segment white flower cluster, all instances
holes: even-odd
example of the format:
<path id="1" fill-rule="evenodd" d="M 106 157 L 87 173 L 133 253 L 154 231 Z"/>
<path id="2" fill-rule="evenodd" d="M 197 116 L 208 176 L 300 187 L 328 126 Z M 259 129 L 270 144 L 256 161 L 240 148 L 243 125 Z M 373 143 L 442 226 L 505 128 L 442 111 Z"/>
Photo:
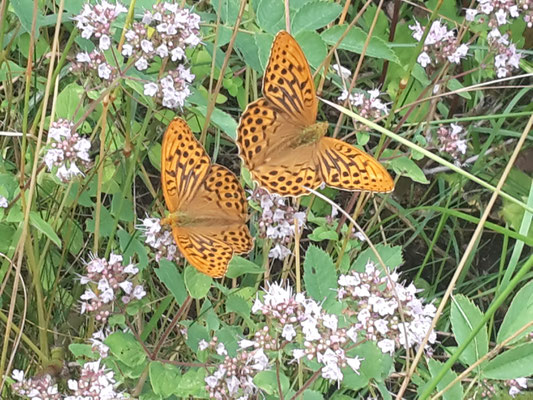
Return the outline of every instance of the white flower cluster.
<path id="1" fill-rule="evenodd" d="M 174 62 L 185 61 L 185 49 L 195 47 L 200 43 L 199 30 L 200 17 L 186 9 L 181 8 L 176 4 L 163 2 L 154 5 L 151 11 L 146 10 L 141 23 L 134 23 L 131 29 L 126 32 L 126 42 L 123 47 L 122 54 L 127 57 L 133 57 L 137 60 L 134 65 L 140 71 L 147 70 L 150 66 L 150 62 L 156 58 L 162 59 L 168 57 Z M 144 94 L 151 97 L 156 96 L 161 102 L 163 106 L 174 109 L 179 107 L 183 107 L 185 100 L 190 94 L 189 85 L 194 78 L 189 69 L 180 64 L 176 69 L 170 71 L 157 82 L 147 82 L 144 86 Z M 147 27 L 152 28 L 149 36 Z"/>
<path id="2" fill-rule="evenodd" d="M 85 363 L 82 368 L 79 379 L 75 380 L 68 380 L 68 387 L 72 393 L 63 398 L 66 400 L 92 400 L 96 399 L 103 400 L 120 400 L 130 398 L 124 394 L 116 391 L 117 382 L 115 380 L 113 372 L 107 370 L 100 364 L 100 360 L 96 360 L 98 361 Z"/>
<path id="3" fill-rule="evenodd" d="M 365 91 L 361 91 L 351 94 L 344 90 L 338 100 L 343 101 L 348 100 L 356 112 L 363 117 L 371 120 L 375 120 L 388 114 L 389 110 L 385 103 L 378 97 L 382 94 L 376 88 L 375 90 Z M 358 123 L 355 127 L 355 131 L 367 131 L 371 129 L 362 123 Z"/>
<path id="4" fill-rule="evenodd" d="M 12 377 L 15 381 L 12 386 L 12 391 L 19 396 L 33 400 L 59 400 L 64 397 L 59 393 L 57 384 L 53 378 L 48 374 L 35 377 L 25 378 L 23 371 L 15 369 L 12 372 Z"/>
<path id="5" fill-rule="evenodd" d="M 437 131 L 437 138 L 440 152 L 448 153 L 453 158 L 455 163 L 459 165 L 461 164 L 460 160 L 461 156 L 466 154 L 467 146 L 467 141 L 464 134 L 463 127 L 457 124 L 451 123 L 449 127 L 440 126 Z"/>
<path id="6" fill-rule="evenodd" d="M 469 49 L 467 45 L 458 43 L 453 30 L 448 30 L 446 26 L 437 20 L 433 22 L 424 43 L 423 50 L 418 56 L 417 61 L 421 66 L 425 68 L 429 65 L 435 66 L 446 61 L 452 63 L 459 64 L 461 59 L 465 58 Z M 412 37 L 419 41 L 422 39 L 425 28 L 422 27 L 419 22 L 415 20 L 415 24 L 408 27 L 413 31 Z"/>
<path id="7" fill-rule="evenodd" d="M 495 55 L 494 62 L 494 67 L 498 78 L 503 78 L 511 75 L 512 69 L 518 69 L 521 57 L 521 53 L 518 53 L 515 45 L 510 42 L 508 34 L 501 35 L 500 31 L 495 28 L 488 34 L 489 47 Z"/>
<path id="8" fill-rule="evenodd" d="M 138 273 L 138 269 L 132 264 L 125 266 L 122 265 L 122 255 L 111 254 L 109 260 L 97 258 L 92 259 L 86 266 L 87 270 L 87 276 L 82 276 L 80 282 L 85 285 L 90 282 L 97 285 L 96 291 L 89 287 L 81 297 L 82 302 L 81 307 L 81 313 L 90 312 L 96 313 L 95 319 L 103 324 L 106 322 L 111 310 L 112 302 L 116 300 L 121 291 L 124 293 L 120 300 L 125 304 L 129 303 L 132 299 L 142 299 L 146 294 L 142 285 L 135 285 L 129 279 L 134 277 Z"/>
<path id="9" fill-rule="evenodd" d="M 305 223 L 305 212 L 297 212 L 294 208 L 287 204 L 287 199 L 276 194 L 269 194 L 265 189 L 259 188 L 252 195 L 252 199 L 258 201 L 263 211 L 258 223 L 260 237 L 272 240 L 273 246 L 269 253 L 269 257 L 282 260 L 292 253 L 288 247 L 295 233 L 295 219 L 297 222 L 300 233 Z"/>
<path id="10" fill-rule="evenodd" d="M 168 225 L 161 225 L 161 220 L 157 218 L 145 218 L 139 228 L 144 231 L 145 243 L 155 250 L 155 259 L 158 263 L 163 257 L 171 261 L 179 259 L 180 255 L 171 231 Z"/>
<path id="11" fill-rule="evenodd" d="M 521 393 L 523 389 L 527 389 L 528 387 L 527 378 L 523 377 L 524 378 L 519 378 L 511 380 L 505 382 L 509 387 L 509 395 L 513 397 L 514 398 L 517 394 Z"/>
<path id="12" fill-rule="evenodd" d="M 533 0 L 477 0 L 477 7 L 475 8 L 466 10 L 466 17 L 467 21 L 473 21 L 488 17 L 489 19 L 488 24 L 490 28 L 493 28 L 510 23 L 509 17 L 514 19 L 519 17 L 521 13 L 525 14 L 523 18 L 529 28 L 533 27 Z"/>
<path id="13" fill-rule="evenodd" d="M 348 331 L 353 341 L 364 338 L 377 342 L 378 347 L 385 353 L 393 354 L 396 348 L 403 347 L 407 349 L 421 343 L 431 326 L 431 322 L 437 309 L 431 304 L 424 305 L 415 295 L 418 289 L 412 284 L 406 287 L 397 282 L 398 278 L 398 273 L 391 274 L 392 282 L 382 276 L 373 263 L 369 262 L 366 266 L 364 273 L 350 272 L 350 274 L 340 276 L 338 282 L 340 286 L 337 299 L 348 301 L 347 305 L 351 312 L 355 309 L 358 322 Z M 429 343 L 434 343 L 436 339 L 436 333 L 432 331 L 429 338 Z M 403 314 L 403 323 L 399 310 L 401 306 Z M 399 304 L 393 292 L 397 293 Z"/>
<path id="14" fill-rule="evenodd" d="M 89 167 L 91 161 L 88 152 L 91 145 L 89 140 L 83 138 L 77 133 L 72 133 L 72 128 L 74 124 L 69 120 L 61 119 L 52 123 L 48 132 L 49 142 L 43 160 L 49 171 L 55 171 L 56 176 L 63 182 L 67 182 L 77 176 L 82 176 L 83 173 L 78 166 L 85 168 Z"/>
<path id="15" fill-rule="evenodd" d="M 269 368 L 269 361 L 262 348 L 255 349 L 248 351 L 241 348 L 236 357 L 229 357 L 223 343 L 217 343 L 217 339 L 215 336 L 209 343 L 203 340 L 199 343 L 199 349 L 204 350 L 208 349 L 215 352 L 225 359 L 215 369 L 213 374 L 205 377 L 206 389 L 211 399 L 241 399 L 243 400 L 251 398 L 259 391 L 253 381 L 254 376 L 259 372 Z"/>
<path id="16" fill-rule="evenodd" d="M 257 298 L 252 308 L 252 313 L 264 315 L 268 321 L 268 326 L 278 331 L 281 337 L 294 344 L 294 339 L 301 336 L 304 340 L 302 346 L 293 350 L 292 355 L 297 362 L 304 357 L 310 360 L 315 360 L 322 365 L 321 374 L 323 378 L 340 382 L 343 378 L 342 368 L 349 366 L 358 374 L 362 360 L 357 357 L 348 357 L 343 349 L 356 343 L 349 335 L 349 330 L 345 328 L 338 328 L 338 317 L 325 312 L 317 302 L 301 293 L 294 295 L 291 286 L 284 287 L 280 284 L 274 283 L 266 290 L 262 300 Z M 254 345 L 258 349 L 262 345 L 255 340 L 253 341 L 241 341 L 241 347 Z"/>
<path id="17" fill-rule="evenodd" d="M 112 4 L 104 0 L 99 4 L 85 4 L 81 13 L 73 18 L 76 23 L 77 28 L 80 29 L 82 37 L 89 40 L 93 37 L 98 40 L 98 46 L 91 53 L 83 52 L 78 53 L 76 57 L 76 62 L 72 63 L 71 71 L 76 72 L 84 72 L 88 73 L 95 71 L 102 80 L 110 82 L 117 76 L 117 68 L 111 65 L 107 62 L 103 52 L 110 49 L 112 44 L 111 27 L 116 18 L 122 13 L 128 12 L 127 10 L 121 3 Z"/>
<path id="18" fill-rule="evenodd" d="M 8 202 L 7 198 L 4 198 L 6 197 L 0 195 L 0 208 L 7 208 L 9 206 L 9 202 Z"/>

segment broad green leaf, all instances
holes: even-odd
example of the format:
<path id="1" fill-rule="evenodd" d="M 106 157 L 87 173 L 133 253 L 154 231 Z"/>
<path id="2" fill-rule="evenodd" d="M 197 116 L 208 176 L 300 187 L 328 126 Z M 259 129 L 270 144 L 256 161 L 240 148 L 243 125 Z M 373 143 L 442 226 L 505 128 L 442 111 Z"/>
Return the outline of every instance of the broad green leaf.
<path id="1" fill-rule="evenodd" d="M 394 246 L 392 247 L 381 244 L 375 246 L 378 253 L 387 267 L 391 271 L 403 264 L 402 250 L 401 246 Z M 361 272 L 365 272 L 365 267 L 368 262 L 373 262 L 381 271 L 382 269 L 372 249 L 368 248 L 361 253 L 353 264 L 351 269 Z"/>
<path id="2" fill-rule="evenodd" d="M 38 212 L 34 211 L 30 211 L 30 221 L 31 225 L 50 239 L 58 248 L 62 248 L 62 243 L 59 237 L 49 223 L 43 219 L 41 217 Z"/>
<path id="3" fill-rule="evenodd" d="M 220 343 L 224 343 L 227 351 L 230 356 L 236 356 L 238 348 L 239 348 L 238 341 L 243 337 L 242 330 L 236 326 L 227 326 L 217 331 L 217 337 Z"/>
<path id="4" fill-rule="evenodd" d="M 181 371 L 175 365 L 166 363 L 164 364 L 158 361 L 151 361 L 149 367 L 149 374 L 151 386 L 154 392 L 159 395 L 163 396 L 163 398 L 167 398 L 176 392 L 176 388 L 180 387 L 181 375 Z"/>
<path id="5" fill-rule="evenodd" d="M 111 205 L 111 215 L 117 218 L 122 221 L 129 222 L 134 222 L 135 216 L 133 210 L 133 204 L 132 200 L 124 197 L 121 192 L 113 195 Z"/>
<path id="6" fill-rule="evenodd" d="M 443 396 L 443 399 L 448 400 L 463 399 L 463 389 L 460 382 L 456 382 Z M 457 374 L 453 370 L 449 369 L 444 376 L 437 385 L 437 390 L 442 390 L 451 382 L 456 378 L 457 378 Z M 440 371 L 443 365 L 443 363 L 433 359 L 429 358 L 428 363 L 429 369 L 432 377 L 435 377 Z"/>
<path id="7" fill-rule="evenodd" d="M 215 107 L 213 110 L 211 117 L 211 122 L 219 128 L 234 140 L 236 140 L 237 134 L 237 122 L 228 114 L 220 109 Z M 199 104 L 193 108 L 202 115 L 206 115 L 207 111 L 207 106 Z"/>
<path id="8" fill-rule="evenodd" d="M 363 343 L 348 351 L 347 356 L 351 358 L 357 356 L 361 361 L 361 366 L 357 374 L 349 365 L 342 369 L 343 375 L 343 384 L 350 389 L 357 390 L 368 385 L 369 381 L 382 381 L 389 373 L 391 367 L 392 359 L 389 355 L 382 353 L 375 343 L 370 341 Z"/>
<path id="9" fill-rule="evenodd" d="M 506 380 L 527 377 L 533 375 L 533 342 L 528 342 L 504 352 L 485 364 L 482 373 L 483 377 L 490 379 L 499 379 Z"/>
<path id="10" fill-rule="evenodd" d="M 220 12 L 220 17 L 223 22 L 227 25 L 233 26 L 237 19 L 239 11 L 240 6 L 238 5 L 240 4 L 239 0 L 213 0 L 212 3 L 213 10 L 216 12 Z"/>
<path id="11" fill-rule="evenodd" d="M 237 295 L 229 295 L 226 299 L 226 312 L 234 312 L 246 319 L 248 319 L 251 311 L 251 307 L 249 303 L 241 297 Z"/>
<path id="12" fill-rule="evenodd" d="M 292 34 L 295 35 L 303 31 L 314 31 L 327 25 L 336 19 L 342 11 L 342 6 L 336 3 L 321 1 L 314 1 L 306 4 L 295 13 L 292 19 Z"/>
<path id="13" fill-rule="evenodd" d="M 197 299 L 204 298 L 210 290 L 212 283 L 212 278 L 200 272 L 195 268 L 191 266 L 187 266 L 185 270 L 185 286 L 192 298 Z"/>
<path id="14" fill-rule="evenodd" d="M 262 0 L 259 4 L 256 17 L 258 25 L 265 31 L 269 33 L 274 35 L 285 28 L 285 15 L 284 4 L 282 0 Z"/>
<path id="15" fill-rule="evenodd" d="M 481 320 L 483 315 L 476 305 L 472 303 L 469 299 L 462 295 L 452 296 L 451 314 L 450 318 L 455 339 L 460 346 L 463 343 L 473 329 Z M 460 357 L 460 360 L 468 365 L 472 365 L 476 361 L 485 355 L 488 351 L 488 339 L 486 326 L 484 326 L 463 352 Z"/>
<path id="16" fill-rule="evenodd" d="M 128 365 L 133 366 L 137 366 L 143 364 L 146 359 L 146 354 L 141 344 L 135 339 L 134 334 L 117 331 L 107 337 L 104 342 L 110 349 L 111 353 L 119 360 Z"/>
<path id="17" fill-rule="evenodd" d="M 184 302 L 187 296 L 187 292 L 185 288 L 184 280 L 182 275 L 176 268 L 175 264 L 166 259 L 161 259 L 159 263 L 159 268 L 155 269 L 155 272 L 158 277 L 172 294 L 180 306 Z"/>
<path id="18" fill-rule="evenodd" d="M 32 32 L 33 15 L 34 2 L 31 0 L 17 0 L 9 3 L 18 18 L 18 20 L 23 28 L 24 31 L 30 33 Z M 41 7 L 37 7 L 36 10 L 37 14 L 36 18 L 35 37 L 38 38 L 40 34 L 40 28 L 46 24 L 46 20 L 41 11 Z"/>
<path id="19" fill-rule="evenodd" d="M 375 36 L 370 39 L 366 52 L 366 56 L 387 60 L 399 64 L 400 61 L 395 53 L 385 41 Z M 338 48 L 361 54 L 368 34 L 358 27 L 352 27 L 349 32 L 340 44 Z M 321 35 L 325 42 L 331 45 L 335 45 L 348 27 L 348 25 L 344 24 L 342 25 L 337 25 L 324 31 Z"/>
<path id="20" fill-rule="evenodd" d="M 464 87 L 457 79 L 450 79 L 447 84 L 447 88 L 451 91 L 455 91 L 461 89 L 465 88 Z M 463 91 L 456 94 L 468 100 L 471 100 L 471 95 L 467 92 Z"/>
<path id="21" fill-rule="evenodd" d="M 97 353 L 92 350 L 92 345 L 90 344 L 75 343 L 71 343 L 68 347 L 70 351 L 75 357 L 75 358 L 86 357 L 90 359 L 94 358 L 97 354 Z"/>
<path id="22" fill-rule="evenodd" d="M 208 398 L 205 388 L 205 382 L 206 372 L 204 368 L 189 368 L 187 372 L 183 375 L 182 375 L 179 386 L 175 388 L 175 394 L 181 398 L 187 398 L 191 397 L 196 398 Z"/>
<path id="23" fill-rule="evenodd" d="M 138 238 L 124 230 L 119 230 L 116 235 L 118 236 L 120 246 L 124 260 L 136 260 L 136 265 L 141 272 L 146 268 L 149 262 L 148 258 L 148 254 L 146 248 L 143 243 L 138 240 Z"/>
<path id="24" fill-rule="evenodd" d="M 159 172 L 161 169 L 161 143 L 157 142 L 150 144 L 150 146 L 148 152 L 148 157 L 153 167 L 156 168 Z"/>
<path id="25" fill-rule="evenodd" d="M 62 118 L 71 120 L 75 120 L 80 118 L 83 111 L 83 107 L 79 107 L 80 102 L 85 94 L 84 88 L 75 83 L 70 83 L 62 89 L 58 96 L 56 104 L 56 114 L 58 118 Z"/>
<path id="26" fill-rule="evenodd" d="M 61 228 L 61 232 L 60 233 L 62 242 L 64 243 L 70 254 L 75 255 L 79 255 L 83 247 L 84 241 L 83 237 L 83 233 L 79 225 L 77 220 L 73 219 L 67 219 Z"/>
<path id="27" fill-rule="evenodd" d="M 497 343 L 501 343 L 523 327 L 524 325 L 533 321 L 533 281 L 531 281 L 519 290 L 512 301 L 510 306 L 505 316 L 502 324 L 498 332 L 497 339 Z M 511 341 L 510 344 L 514 343 L 530 333 L 533 332 L 533 327 L 530 327 Z"/>
<path id="28" fill-rule="evenodd" d="M 289 379 L 284 375 L 282 371 L 279 372 L 279 377 L 275 370 L 267 370 L 265 371 L 261 371 L 254 376 L 253 381 L 255 385 L 270 395 L 275 395 L 276 398 L 281 398 L 279 391 L 280 386 L 283 393 L 287 391 L 289 387 Z"/>
<path id="29" fill-rule="evenodd" d="M 209 342 L 211 339 L 209 333 L 205 327 L 197 323 L 193 323 L 187 330 L 187 336 L 186 343 L 194 352 L 198 352 L 198 343 L 202 340 Z"/>
<path id="30" fill-rule="evenodd" d="M 233 257 L 229 264 L 228 270 L 226 276 L 230 278 L 235 278 L 248 273 L 253 274 L 260 274 L 264 272 L 263 268 L 252 262 L 240 256 L 233 256 Z"/>
<path id="31" fill-rule="evenodd" d="M 262 72 L 265 70 L 268 63 L 271 48 L 274 37 L 270 34 L 256 33 L 255 38 L 256 45 L 258 49 L 258 54 Z"/>
<path id="32" fill-rule="evenodd" d="M 100 226 L 99 235 L 102 237 L 110 237 L 114 224 L 114 220 L 107 208 L 102 207 L 100 213 Z M 94 233 L 95 218 L 90 219 L 86 220 L 86 232 Z"/>
<path id="33" fill-rule="evenodd" d="M 309 31 L 304 31 L 296 35 L 295 38 L 301 47 L 310 65 L 316 68 L 320 65 L 325 58 L 327 54 L 327 47 L 326 45 L 318 33 Z"/>
<path id="34" fill-rule="evenodd" d="M 318 391 L 308 389 L 304 391 L 303 396 L 303 400 L 323 400 L 324 398 L 322 394 Z"/>
<path id="35" fill-rule="evenodd" d="M 396 173 L 396 174 L 408 177 L 414 181 L 424 184 L 429 184 L 429 182 L 425 176 L 423 172 L 414 161 L 405 156 L 400 156 L 402 157 L 395 158 L 389 161 L 389 165 Z"/>
<path id="36" fill-rule="evenodd" d="M 235 42 L 235 47 L 239 50 L 241 54 L 244 59 L 245 64 L 250 67 L 259 72 L 263 72 L 263 67 L 260 61 L 258 51 L 258 47 L 255 38 L 255 34 L 251 34 L 243 32 L 238 32 Z"/>
<path id="37" fill-rule="evenodd" d="M 307 294 L 319 303 L 324 302 L 324 308 L 327 310 L 332 304 L 336 302 L 337 275 L 333 261 L 330 255 L 323 250 L 311 244 L 307 250 L 304 262 L 304 280 Z"/>

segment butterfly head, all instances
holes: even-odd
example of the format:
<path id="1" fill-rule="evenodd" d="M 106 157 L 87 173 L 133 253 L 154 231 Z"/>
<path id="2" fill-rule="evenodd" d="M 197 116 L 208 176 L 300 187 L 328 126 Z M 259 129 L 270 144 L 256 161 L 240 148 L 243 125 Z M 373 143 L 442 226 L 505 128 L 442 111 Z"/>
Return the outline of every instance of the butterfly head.
<path id="1" fill-rule="evenodd" d="M 189 217 L 184 213 L 179 211 L 174 211 L 176 212 L 169 213 L 167 217 L 161 219 L 161 225 L 169 225 L 170 227 L 181 226 L 187 225 L 191 223 L 191 218 Z"/>

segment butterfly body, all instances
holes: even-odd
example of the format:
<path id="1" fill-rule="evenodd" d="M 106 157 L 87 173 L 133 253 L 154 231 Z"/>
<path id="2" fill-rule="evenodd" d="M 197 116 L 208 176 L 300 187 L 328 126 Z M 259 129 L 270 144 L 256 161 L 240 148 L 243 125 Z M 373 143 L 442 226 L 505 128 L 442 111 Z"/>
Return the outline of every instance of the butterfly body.
<path id="1" fill-rule="evenodd" d="M 328 122 L 316 122 L 318 102 L 310 69 L 304 54 L 297 42 L 288 32 L 280 31 L 274 40 L 269 60 L 263 79 L 263 97 L 249 104 L 241 117 L 238 128 L 238 143 L 239 154 L 250 171 L 254 180 L 272 193 L 296 197 L 308 193 L 306 187 L 314 189 L 322 184 L 347 190 L 354 190 L 380 192 L 391 192 L 394 187 L 394 182 L 384 167 L 376 160 L 364 152 L 340 140 L 326 137 Z"/>
<path id="2" fill-rule="evenodd" d="M 177 118 L 172 121 L 164 135 L 161 158 L 163 162 L 161 179 L 165 201 L 170 212 L 168 216 L 162 219 L 160 223 L 170 225 L 176 242 L 183 256 L 199 271 L 213 277 L 222 277 L 225 273 L 233 253 L 245 253 L 250 251 L 253 245 L 253 240 L 246 225 L 247 215 L 247 203 L 244 191 L 235 175 L 229 170 L 221 165 L 211 164 L 211 160 L 184 120 Z"/>

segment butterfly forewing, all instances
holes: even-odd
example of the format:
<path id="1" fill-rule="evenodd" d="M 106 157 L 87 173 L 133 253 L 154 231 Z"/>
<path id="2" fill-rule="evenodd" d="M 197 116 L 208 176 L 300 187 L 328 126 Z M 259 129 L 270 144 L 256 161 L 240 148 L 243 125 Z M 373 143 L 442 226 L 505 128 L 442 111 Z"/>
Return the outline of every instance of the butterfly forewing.
<path id="1" fill-rule="evenodd" d="M 288 32 L 282 31 L 276 35 L 273 43 L 268 64 L 263 79 L 263 93 L 266 98 L 277 107 L 291 115 L 293 120 L 299 122 L 304 126 L 312 125 L 316 119 L 318 102 L 309 65 L 302 50 L 294 38 Z"/>
<path id="2" fill-rule="evenodd" d="M 192 132 L 184 120 L 176 118 L 169 125 L 164 135 L 162 146 L 162 163 L 161 174 L 163 193 L 168 209 L 173 212 L 179 209 L 190 201 L 204 180 L 210 168 L 210 159 L 201 145 L 195 138 Z"/>

